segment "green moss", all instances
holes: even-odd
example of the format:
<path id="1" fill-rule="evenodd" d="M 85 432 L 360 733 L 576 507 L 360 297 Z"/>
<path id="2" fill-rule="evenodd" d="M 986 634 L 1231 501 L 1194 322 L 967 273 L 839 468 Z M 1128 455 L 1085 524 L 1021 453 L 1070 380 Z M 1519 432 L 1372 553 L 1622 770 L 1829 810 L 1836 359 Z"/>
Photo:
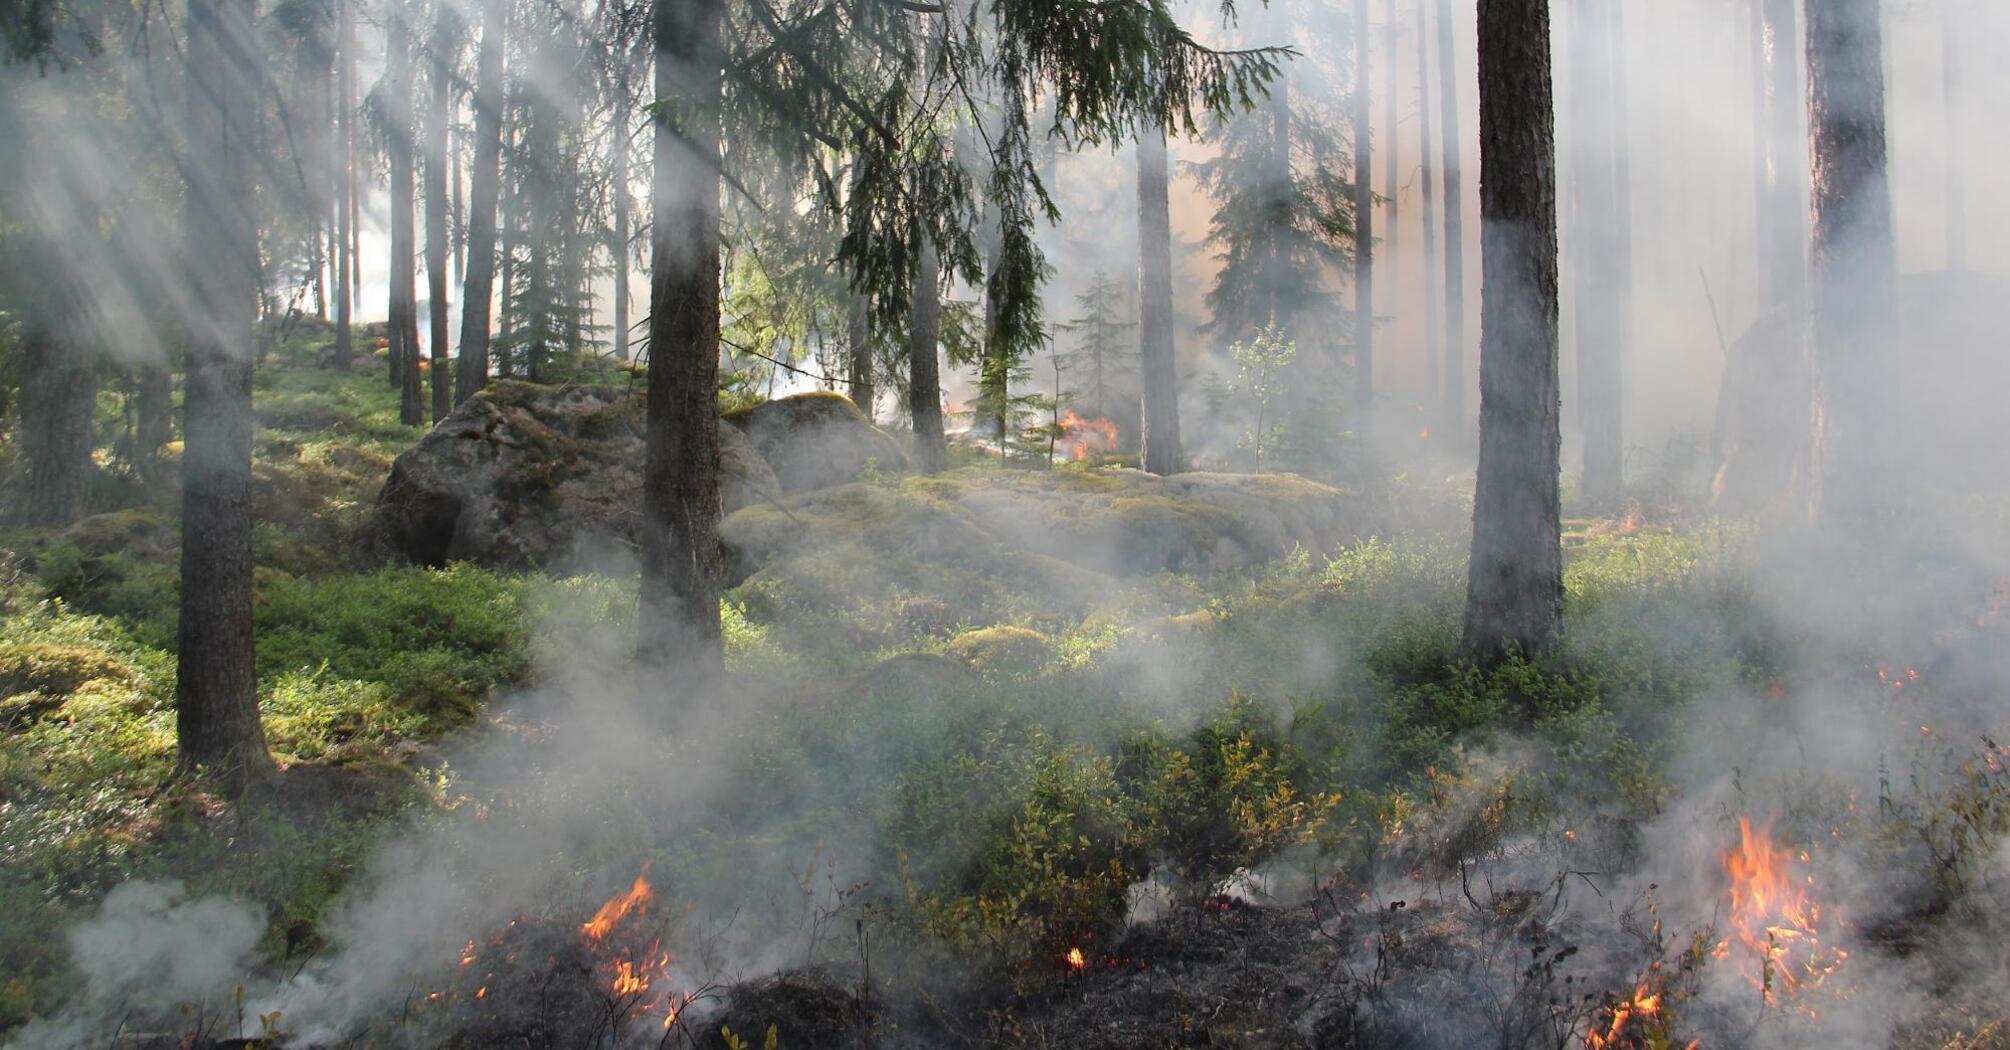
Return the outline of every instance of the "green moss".
<path id="1" fill-rule="evenodd" d="M 125 661 L 101 648 L 82 645 L 31 642 L 0 645 L 0 697 L 37 690 L 51 696 L 66 696 L 87 682 L 103 679 L 129 683 L 135 674 Z"/>
<path id="2" fill-rule="evenodd" d="M 1052 654 L 1052 642 L 1046 635 L 1026 627 L 1003 625 L 969 631 L 960 634 L 949 641 L 949 650 L 976 669 L 1001 673 L 1027 673 L 1036 671 L 1048 661 Z"/>

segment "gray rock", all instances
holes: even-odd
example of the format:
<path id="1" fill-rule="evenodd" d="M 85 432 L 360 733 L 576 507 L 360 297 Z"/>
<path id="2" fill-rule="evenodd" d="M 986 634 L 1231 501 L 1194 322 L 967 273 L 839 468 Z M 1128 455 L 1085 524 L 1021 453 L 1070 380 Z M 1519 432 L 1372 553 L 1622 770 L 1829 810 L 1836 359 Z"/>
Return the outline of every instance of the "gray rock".
<path id="1" fill-rule="evenodd" d="M 640 519 L 644 408 L 641 392 L 613 386 L 554 387 L 504 380 L 470 398 L 395 461 L 374 510 L 377 535 L 393 551 L 411 561 L 434 566 L 461 559 L 494 566 L 563 568 L 612 567 L 632 558 Z M 722 499 L 727 514 L 778 492 L 781 487 L 758 452 L 739 430 L 721 426 Z"/>
<path id="2" fill-rule="evenodd" d="M 727 421 L 742 429 L 779 478 L 783 490 L 789 493 L 806 492 L 852 481 L 872 467 L 891 473 L 906 469 L 909 460 L 899 443 L 873 425 L 847 397 L 829 392 L 811 392 L 768 401 L 728 414 Z"/>

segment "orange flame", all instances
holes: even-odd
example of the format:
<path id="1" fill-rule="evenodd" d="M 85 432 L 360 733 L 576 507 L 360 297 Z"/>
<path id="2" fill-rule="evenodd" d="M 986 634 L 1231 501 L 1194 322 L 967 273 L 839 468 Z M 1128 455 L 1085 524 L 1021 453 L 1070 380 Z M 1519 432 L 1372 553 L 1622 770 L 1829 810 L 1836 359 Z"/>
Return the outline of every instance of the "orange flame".
<path id="1" fill-rule="evenodd" d="M 1059 446 L 1067 451 L 1068 459 L 1080 461 L 1093 455 L 1114 451 L 1117 447 L 1119 430 L 1115 423 L 1106 418 L 1084 419 L 1071 409 L 1065 412 L 1057 424 L 1057 441 Z"/>
<path id="2" fill-rule="evenodd" d="M 1720 958 L 1728 956 L 1733 938 L 1758 961 L 1757 972 L 1747 975 L 1769 1004 L 1819 985 L 1848 959 L 1847 951 L 1822 945 L 1823 913 L 1811 894 L 1812 876 L 1796 870 L 1810 859 L 1805 851 L 1798 856 L 1773 844 L 1769 827 L 1755 829 L 1748 818 L 1739 818 L 1740 843 L 1723 854 L 1723 864 L 1731 883 L 1731 937 L 1720 943 L 1714 953 Z"/>
<path id="3" fill-rule="evenodd" d="M 653 891 L 646 878 L 646 865 L 643 873 L 639 874 L 629 890 L 610 899 L 602 905 L 592 918 L 581 927 L 582 934 L 592 941 L 600 941 L 632 911 L 645 907 L 653 898 Z"/>
<path id="4" fill-rule="evenodd" d="M 1071 947 L 1066 954 L 1065 959 L 1071 969 L 1079 971 L 1086 968 L 1086 958 L 1082 950 L 1078 947 Z"/>
<path id="5" fill-rule="evenodd" d="M 1610 1002 L 1605 1008 L 1608 1022 L 1602 1030 L 1595 1028 L 1586 1035 L 1585 1046 L 1594 1050 L 1606 1050 L 1624 1045 L 1620 1041 L 1630 1022 L 1637 1018 L 1652 1018 L 1660 1011 L 1660 994 L 1652 992 L 1645 983 L 1637 985 L 1630 999 L 1623 1002 Z"/>

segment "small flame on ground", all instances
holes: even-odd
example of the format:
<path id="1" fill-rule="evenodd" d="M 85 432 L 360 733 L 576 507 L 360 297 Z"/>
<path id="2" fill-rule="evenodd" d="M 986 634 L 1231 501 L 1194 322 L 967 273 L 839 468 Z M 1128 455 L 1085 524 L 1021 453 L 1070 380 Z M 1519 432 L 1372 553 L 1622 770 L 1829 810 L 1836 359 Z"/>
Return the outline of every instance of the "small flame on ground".
<path id="1" fill-rule="evenodd" d="M 1087 459 L 1092 455 L 1114 451 L 1117 447 L 1119 431 L 1115 423 L 1104 417 L 1085 419 L 1071 409 L 1065 412 L 1057 424 L 1057 446 L 1066 451 L 1069 459 L 1078 461 Z"/>
<path id="2" fill-rule="evenodd" d="M 1071 969 L 1079 971 L 1086 968 L 1086 958 L 1081 948 L 1077 947 L 1071 947 L 1066 954 L 1065 959 Z"/>
<path id="3" fill-rule="evenodd" d="M 1614 1050 L 1628 1044 L 1620 1042 L 1631 1022 L 1638 1018 L 1650 1018 L 1659 1014 L 1661 996 L 1643 983 L 1638 985 L 1628 1000 L 1608 1003 L 1604 1010 L 1607 1022 L 1602 1029 L 1594 1027 L 1586 1036 L 1585 1046 L 1593 1050 Z"/>
<path id="4" fill-rule="evenodd" d="M 1823 912 L 1811 895 L 1812 876 L 1796 870 L 1797 863 L 1805 865 L 1811 857 L 1804 851 L 1797 855 L 1774 844 L 1768 827 L 1754 828 L 1749 818 L 1739 818 L 1740 845 L 1723 853 L 1723 865 L 1730 879 L 1732 936 L 1719 944 L 1714 953 L 1720 958 L 1729 957 L 1733 940 L 1759 961 L 1757 972 L 1747 975 L 1769 1005 L 1821 984 L 1848 959 L 1847 951 L 1822 944 Z"/>

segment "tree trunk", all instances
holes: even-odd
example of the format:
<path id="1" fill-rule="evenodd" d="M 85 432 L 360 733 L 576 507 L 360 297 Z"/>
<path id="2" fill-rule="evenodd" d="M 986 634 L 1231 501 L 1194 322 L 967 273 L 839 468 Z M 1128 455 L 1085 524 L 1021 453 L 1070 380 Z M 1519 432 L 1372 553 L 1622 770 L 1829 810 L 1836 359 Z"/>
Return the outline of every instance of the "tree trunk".
<path id="1" fill-rule="evenodd" d="M 717 530 L 720 513 L 718 381 L 721 244 L 719 151 L 721 128 L 724 0 L 657 0 L 654 24 L 656 106 L 652 206 L 652 267 L 640 606 L 637 659 L 648 669 L 675 668 L 703 683 L 724 674 L 719 606 L 722 566 Z"/>
<path id="2" fill-rule="evenodd" d="M 868 299 L 860 295 L 855 302 L 849 320 L 848 341 L 849 345 L 848 386 L 853 401 L 869 419 L 873 415 L 875 396 L 873 377 L 872 328 Z"/>
<path id="3" fill-rule="evenodd" d="M 1439 307 L 1441 272 L 1438 265 L 1437 242 L 1438 230 L 1433 155 L 1437 147 L 1434 137 L 1430 101 L 1429 52 L 1425 2 L 1419 0 L 1416 10 L 1417 37 L 1416 52 L 1418 82 L 1422 241 L 1425 264 L 1424 287 L 1426 321 L 1424 345 L 1426 360 L 1426 434 L 1430 414 L 1441 389 L 1439 362 L 1441 352 Z"/>
<path id="4" fill-rule="evenodd" d="M 938 473 L 947 468 L 947 454 L 939 376 L 938 346 L 940 317 L 939 259 L 933 240 L 925 230 L 919 234 L 916 269 L 911 290 L 912 307 L 909 354 L 909 404 L 915 435 L 917 469 L 924 474 Z"/>
<path id="5" fill-rule="evenodd" d="M 448 223 L 451 204 L 448 189 L 448 125 L 451 114 L 451 65 L 458 20 L 454 6 L 444 0 L 435 0 L 434 22 L 429 51 L 430 105 L 426 125 L 424 180 L 426 217 L 425 249 L 429 299 L 429 325 L 431 422 L 438 423 L 452 408 L 449 357 L 448 267 L 450 253 Z"/>
<path id="6" fill-rule="evenodd" d="M 1533 655 L 1548 650 L 1561 633 L 1563 601 L 1560 538 L 1560 446 L 1558 364 L 1558 285 L 1555 174 L 1555 130 L 1551 78 L 1550 30 L 1547 0 L 1481 0 L 1478 10 L 1482 237 L 1482 326 L 1480 442 L 1469 580 L 1462 649 L 1476 659 L 1489 662 L 1513 651 Z"/>
<path id="7" fill-rule="evenodd" d="M 1439 105 L 1442 118 L 1443 160 L 1445 341 L 1443 349 L 1444 413 L 1443 423 L 1448 436 L 1463 445 L 1467 434 L 1465 355 L 1466 338 L 1465 329 L 1462 145 L 1458 88 L 1460 79 L 1457 67 L 1451 0 L 1438 0 Z"/>
<path id="8" fill-rule="evenodd" d="M 1139 136 L 1137 153 L 1141 359 L 1140 376 L 1142 391 L 1141 468 L 1154 475 L 1169 475 L 1182 470 L 1176 351 L 1173 314 L 1167 149 L 1163 127 L 1147 127 Z"/>
<path id="9" fill-rule="evenodd" d="M 625 41 L 618 41 L 617 69 L 611 146 L 610 175 L 613 213 L 614 315 L 611 349 L 617 361 L 629 361 L 629 296 L 630 276 L 629 245 L 631 230 L 629 181 L 630 121 L 630 72 L 634 61 Z"/>
<path id="10" fill-rule="evenodd" d="M 63 528 L 86 515 L 90 482 L 95 470 L 92 458 L 96 384 L 93 363 L 76 341 L 56 334 L 70 326 L 66 315 L 76 308 L 72 304 L 57 308 L 53 317 L 24 328 L 25 371 L 20 397 L 20 439 L 27 468 L 25 519 L 31 524 Z"/>
<path id="11" fill-rule="evenodd" d="M 1374 401 L 1374 226 L 1372 180 L 1370 57 L 1371 51 L 1368 17 L 1368 0 L 1354 0 L 1355 72 L 1352 130 L 1354 170 L 1353 202 L 1355 225 L 1354 252 L 1354 304 L 1355 394 L 1357 405 L 1365 412 Z"/>
<path id="12" fill-rule="evenodd" d="M 353 358 L 353 314 L 354 300 L 352 260 L 355 182 L 353 135 L 355 43 L 353 0 L 336 0 L 339 6 L 338 107 L 338 153 L 339 186 L 335 206 L 339 250 L 336 255 L 336 331 L 332 365 L 337 371 L 348 372 Z"/>
<path id="13" fill-rule="evenodd" d="M 1885 127 L 1881 28 L 1878 0 L 1823 0 L 1806 9 L 1813 200 L 1814 353 L 1816 380 L 1817 515 L 1827 523 L 1863 527 L 1887 518 L 1893 506 L 1891 488 L 1897 481 L 1887 418 L 1896 372 L 1895 266 Z"/>
<path id="14" fill-rule="evenodd" d="M 237 792 L 270 765 L 257 705 L 252 623 L 251 480 L 253 323 L 259 288 L 257 230 L 253 196 L 253 159 L 245 151 L 256 138 L 259 102 L 256 55 L 243 50 L 258 37 L 253 0 L 190 0 L 187 32 L 190 139 L 185 221 L 191 285 L 184 428 L 180 602 L 176 697 L 179 770 L 205 773 Z"/>
<path id="15" fill-rule="evenodd" d="M 1396 0 L 1386 0 L 1384 89 L 1384 181 L 1386 196 L 1385 250 L 1382 255 L 1382 261 L 1395 289 L 1401 289 L 1401 273 L 1399 265 L 1400 221 L 1399 215 L 1400 171 L 1397 47 L 1399 37 Z M 1395 298 L 1392 294 L 1390 314 L 1395 315 Z"/>
<path id="16" fill-rule="evenodd" d="M 157 490 L 163 481 L 160 451 L 172 438 L 173 375 L 165 362 L 150 362 L 138 368 L 136 397 L 135 462 L 144 483 L 150 490 Z"/>
<path id="17" fill-rule="evenodd" d="M 1620 148 L 1617 138 L 1622 115 L 1614 111 L 1611 15 L 1616 5 L 1609 0 L 1576 0 L 1573 33 L 1572 111 L 1575 117 L 1572 156 L 1576 189 L 1574 234 L 1576 257 L 1573 297 L 1583 454 L 1580 496 L 1593 508 L 1612 508 L 1623 496 L 1622 390 L 1619 300 L 1624 291 L 1615 284 L 1618 232 L 1624 220 L 1619 211 L 1617 160 Z"/>
<path id="18" fill-rule="evenodd" d="M 389 160 L 390 246 L 388 326 L 394 378 L 401 393 L 400 418 L 405 425 L 421 425 L 425 420 L 419 364 L 416 310 L 416 251 L 414 221 L 414 167 L 411 104 L 412 100 L 410 0 L 391 0 L 388 6 L 386 29 L 386 92 L 392 125 L 385 136 Z"/>
<path id="19" fill-rule="evenodd" d="M 488 384 L 492 299 L 496 262 L 496 224 L 500 182 L 500 161 L 502 141 L 503 70 L 506 36 L 506 0 L 482 0 L 483 29 L 477 59 L 477 75 L 474 100 L 475 133 L 470 212 L 467 222 L 468 264 L 464 272 L 463 309 L 455 384 L 455 398 L 457 405 Z"/>

